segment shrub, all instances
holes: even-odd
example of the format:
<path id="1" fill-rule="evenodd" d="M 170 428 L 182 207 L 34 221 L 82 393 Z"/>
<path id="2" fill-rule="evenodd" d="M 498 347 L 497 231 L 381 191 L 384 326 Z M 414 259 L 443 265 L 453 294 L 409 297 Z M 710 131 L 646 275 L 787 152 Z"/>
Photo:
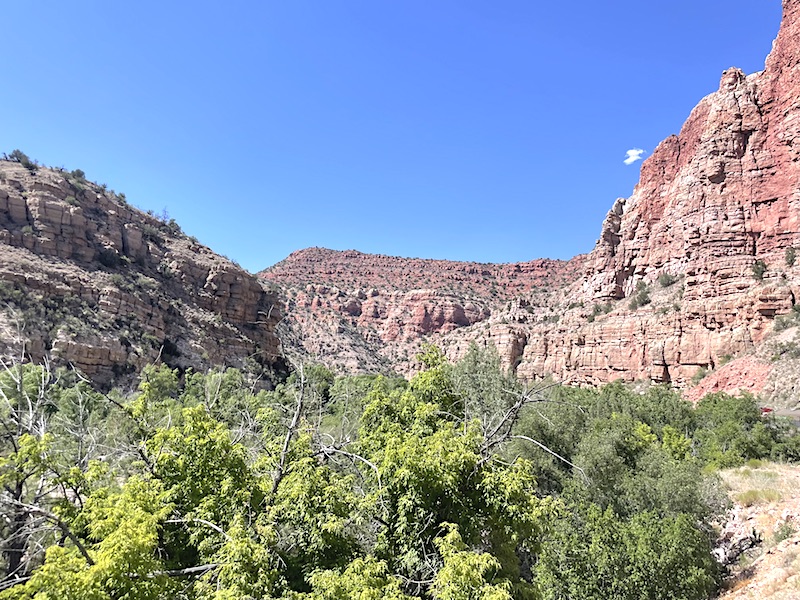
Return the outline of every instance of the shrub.
<path id="1" fill-rule="evenodd" d="M 142 234 L 144 239 L 159 244 L 163 242 L 163 239 L 158 229 L 151 225 L 147 223 L 142 225 Z"/>
<path id="2" fill-rule="evenodd" d="M 743 492 L 736 495 L 736 501 L 740 503 L 742 506 L 749 507 L 755 505 L 780 501 L 782 497 L 780 492 L 772 487 L 767 489 L 754 489 Z"/>
<path id="3" fill-rule="evenodd" d="M 774 331 L 781 331 L 786 329 L 794 325 L 794 319 L 789 315 L 780 315 L 774 319 L 773 326 Z"/>
<path id="4" fill-rule="evenodd" d="M 790 267 L 794 265 L 796 260 L 796 249 L 793 247 L 788 247 L 785 252 L 785 261 L 786 265 Z"/>
<path id="5" fill-rule="evenodd" d="M 793 524 L 789 521 L 785 521 L 774 531 L 774 539 L 776 543 L 781 542 L 789 538 L 795 534 L 797 530 Z"/>
<path id="6" fill-rule="evenodd" d="M 614 308 L 611 302 L 603 304 L 595 304 L 593 307 L 593 312 L 592 314 L 596 316 L 601 314 L 605 314 L 609 313 Z"/>
<path id="7" fill-rule="evenodd" d="M 658 283 L 664 288 L 668 287 L 672 285 L 677 282 L 677 277 L 667 272 L 662 272 L 658 277 Z"/>
<path id="8" fill-rule="evenodd" d="M 753 263 L 752 268 L 753 277 L 758 281 L 762 281 L 764 275 L 767 270 L 767 265 L 764 260 L 758 259 Z"/>
<path id="9" fill-rule="evenodd" d="M 651 301 L 649 294 L 649 289 L 644 281 L 639 281 L 636 286 L 636 290 L 630 301 L 629 306 L 630 310 L 635 310 L 641 306 L 648 305 Z"/>
<path id="10" fill-rule="evenodd" d="M 112 248 L 105 248 L 98 254 L 98 259 L 101 264 L 106 267 L 111 268 L 117 267 L 121 263 L 121 259 L 117 251 Z"/>
<path id="11" fill-rule="evenodd" d="M 80 169 L 76 169 L 72 171 L 71 170 L 70 176 L 75 179 L 83 181 L 86 179 L 84 171 Z"/>
<path id="12" fill-rule="evenodd" d="M 702 365 L 694 374 L 691 380 L 693 385 L 697 385 L 703 378 L 705 378 L 708 373 L 708 369 Z"/>
<path id="13" fill-rule="evenodd" d="M 169 220 L 164 223 L 167 230 L 174 235 L 177 235 L 183 232 L 182 231 L 181 228 L 174 218 L 170 218 Z"/>
<path id="14" fill-rule="evenodd" d="M 119 289 L 124 291 L 133 292 L 135 288 L 124 276 L 118 273 L 116 273 L 111 276 L 111 282 Z"/>
<path id="15" fill-rule="evenodd" d="M 588 322 L 594 322 L 595 318 L 600 315 L 607 314 L 612 311 L 614 307 L 612 303 L 608 302 L 603 304 L 594 304 L 592 309 L 592 313 L 588 317 Z"/>
<path id="16" fill-rule="evenodd" d="M 800 358 L 800 345 L 794 341 L 788 341 L 786 342 L 782 342 L 776 345 L 774 353 L 772 357 L 773 361 L 783 358 L 795 359 Z"/>
<path id="17" fill-rule="evenodd" d="M 25 153 L 18 149 L 14 149 L 9 156 L 9 159 L 20 163 L 31 172 L 35 172 L 39 167 L 38 163 L 34 160 L 30 159 Z"/>
<path id="18" fill-rule="evenodd" d="M 167 278 L 172 278 L 175 274 L 172 267 L 169 262 L 165 259 L 160 262 L 157 268 L 158 272 L 163 276 Z"/>

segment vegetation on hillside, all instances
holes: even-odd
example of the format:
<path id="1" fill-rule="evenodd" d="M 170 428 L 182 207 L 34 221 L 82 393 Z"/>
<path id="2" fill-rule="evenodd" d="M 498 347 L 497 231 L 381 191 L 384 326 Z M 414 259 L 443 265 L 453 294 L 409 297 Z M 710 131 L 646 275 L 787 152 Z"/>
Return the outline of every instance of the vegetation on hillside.
<path id="1" fill-rule="evenodd" d="M 11 366 L 0 373 L 0 532 L 2 540 L 0 599 L 284 598 L 316 600 L 433 598 L 442 600 L 706 598 L 717 588 L 721 572 L 711 556 L 711 520 L 726 507 L 713 469 L 763 457 L 800 459 L 800 438 L 777 422 L 762 418 L 753 398 L 713 395 L 694 410 L 664 386 L 639 394 L 618 383 L 594 391 L 546 385 L 528 390 L 502 372 L 496 355 L 474 349 L 458 364 L 450 364 L 432 347 L 421 358 L 427 368 L 410 381 L 365 376 L 338 378 L 319 365 L 299 368 L 273 391 L 256 391 L 240 372 L 233 370 L 180 374 L 162 365 L 145 368 L 136 392 L 101 394 L 77 374 L 29 364 Z"/>

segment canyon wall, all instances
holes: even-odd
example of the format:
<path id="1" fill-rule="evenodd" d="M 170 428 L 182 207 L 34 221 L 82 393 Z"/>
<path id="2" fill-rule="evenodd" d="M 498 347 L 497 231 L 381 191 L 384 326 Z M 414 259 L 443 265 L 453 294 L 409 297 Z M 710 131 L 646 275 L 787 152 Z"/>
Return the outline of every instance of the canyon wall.
<path id="1" fill-rule="evenodd" d="M 754 353 L 772 331 L 776 316 L 791 314 L 800 288 L 800 266 L 793 263 L 789 249 L 800 246 L 800 0 L 785 0 L 781 28 L 763 71 L 748 76 L 734 67 L 723 72 L 718 91 L 702 99 L 679 132 L 663 141 L 642 166 L 640 181 L 629 198 L 616 200 L 603 223 L 594 251 L 568 262 L 540 261 L 510 265 L 477 265 L 385 257 L 311 249 L 296 253 L 260 275 L 286 289 L 289 328 L 294 328 L 298 351 L 347 370 L 395 366 L 402 372 L 415 370 L 413 354 L 424 341 L 436 342 L 454 359 L 463 354 L 471 343 L 497 345 L 504 363 L 528 380 L 551 375 L 566 382 L 596 384 L 616 379 L 668 381 L 684 387 L 701 373 L 729 360 Z M 301 334 L 317 326 L 314 336 Z"/>
<path id="2" fill-rule="evenodd" d="M 3 159 L 0 163 L 0 349 L 4 356 L 73 365 L 102 385 L 113 384 L 150 362 L 161 360 L 175 367 L 204 369 L 216 364 L 268 369 L 281 368 L 280 342 L 274 330 L 281 317 L 279 299 L 256 278 L 182 233 L 175 222 L 144 213 L 128 205 L 123 197 L 86 181 L 80 172 L 71 173 Z"/>

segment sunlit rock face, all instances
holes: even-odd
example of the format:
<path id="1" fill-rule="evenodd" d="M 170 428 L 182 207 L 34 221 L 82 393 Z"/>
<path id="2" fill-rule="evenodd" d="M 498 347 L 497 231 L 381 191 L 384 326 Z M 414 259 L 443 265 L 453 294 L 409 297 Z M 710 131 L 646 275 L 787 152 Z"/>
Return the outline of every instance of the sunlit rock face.
<path id="1" fill-rule="evenodd" d="M 281 368 L 280 344 L 274 328 L 281 317 L 279 299 L 255 277 L 180 232 L 176 223 L 138 211 L 112 192 L 58 169 L 31 169 L 13 161 L 0 161 L 0 350 L 4 355 L 75 366 L 101 385 L 117 384 L 146 364 L 159 360 L 176 367 L 202 369 L 217 365 Z"/>

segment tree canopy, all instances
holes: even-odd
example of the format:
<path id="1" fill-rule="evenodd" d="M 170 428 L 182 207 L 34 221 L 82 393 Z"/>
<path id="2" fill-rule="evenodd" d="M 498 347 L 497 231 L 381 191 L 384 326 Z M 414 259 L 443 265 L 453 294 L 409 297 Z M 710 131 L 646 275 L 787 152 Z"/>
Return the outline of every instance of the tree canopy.
<path id="1" fill-rule="evenodd" d="M 725 507 L 714 476 L 707 468 L 761 456 L 797 457 L 797 436 L 759 415 L 752 398 L 711 397 L 694 410 L 669 389 L 655 386 L 642 396 L 617 383 L 591 391 L 547 385 L 526 388 L 501 370 L 496 354 L 474 348 L 455 366 L 433 347 L 420 356 L 426 368 L 409 381 L 364 376 L 337 379 L 321 365 L 303 365 L 272 391 L 257 390 L 236 370 L 179 373 L 164 366 L 147 367 L 135 392 L 101 394 L 77 374 L 25 363 L 0 371 L 0 510 L 3 545 L 0 599 L 198 599 L 287 598 L 296 600 L 425 598 L 441 600 L 608 598 L 707 598 L 719 582 L 719 571 L 711 556 L 710 520 Z"/>

